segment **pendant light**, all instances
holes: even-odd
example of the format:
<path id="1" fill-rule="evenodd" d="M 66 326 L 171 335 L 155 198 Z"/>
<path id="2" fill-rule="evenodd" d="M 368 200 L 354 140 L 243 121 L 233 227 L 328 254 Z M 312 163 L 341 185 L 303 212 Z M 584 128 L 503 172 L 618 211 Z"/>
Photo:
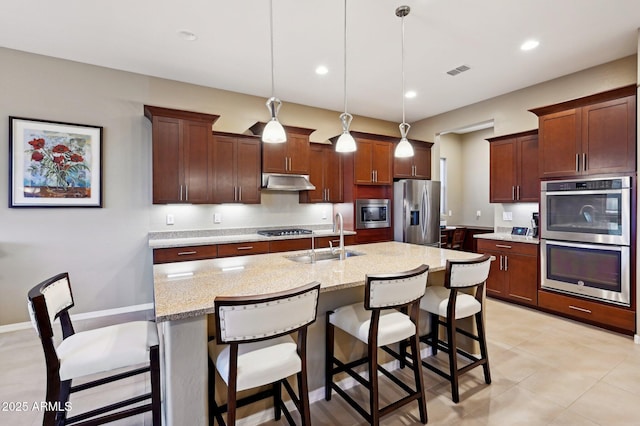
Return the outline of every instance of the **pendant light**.
<path id="1" fill-rule="evenodd" d="M 270 121 L 266 125 L 263 131 L 262 140 L 265 143 L 282 143 L 286 142 L 286 134 L 284 128 L 277 119 L 277 115 L 281 107 L 282 103 L 279 99 L 274 96 L 275 91 L 274 74 L 273 21 L 273 0 L 270 0 L 270 36 L 271 58 L 271 97 L 267 100 L 266 105 L 270 113 L 271 117 Z"/>
<path id="2" fill-rule="evenodd" d="M 343 131 L 337 141 L 335 149 L 338 152 L 354 152 L 357 148 L 355 140 L 349 132 L 349 129 L 353 116 L 347 112 L 347 0 L 344 0 L 344 112 L 340 115 Z"/>
<path id="3" fill-rule="evenodd" d="M 394 156 L 397 157 L 411 157 L 415 154 L 412 146 L 406 137 L 411 126 L 405 121 L 405 82 L 404 59 L 404 44 L 405 40 L 404 19 L 410 12 L 410 7 L 405 5 L 397 8 L 395 12 L 396 16 L 401 18 L 402 26 L 401 24 L 402 32 L 402 53 L 401 51 L 402 59 L 402 122 L 399 126 L 401 137 L 400 141 L 395 149 Z"/>

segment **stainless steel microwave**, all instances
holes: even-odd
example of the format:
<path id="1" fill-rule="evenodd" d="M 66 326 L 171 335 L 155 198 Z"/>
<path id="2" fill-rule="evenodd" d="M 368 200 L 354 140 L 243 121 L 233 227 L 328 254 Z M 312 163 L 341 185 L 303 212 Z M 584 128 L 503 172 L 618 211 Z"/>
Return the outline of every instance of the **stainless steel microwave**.
<path id="1" fill-rule="evenodd" d="M 356 229 L 381 228 L 391 227 L 390 216 L 390 199 L 357 199 L 355 203 Z"/>

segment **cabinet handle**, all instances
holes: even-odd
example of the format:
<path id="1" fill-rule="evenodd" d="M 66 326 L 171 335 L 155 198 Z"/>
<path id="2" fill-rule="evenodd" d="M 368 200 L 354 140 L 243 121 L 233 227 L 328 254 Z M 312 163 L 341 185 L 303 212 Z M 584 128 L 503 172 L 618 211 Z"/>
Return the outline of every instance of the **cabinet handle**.
<path id="1" fill-rule="evenodd" d="M 504 261 L 504 270 L 507 271 L 508 271 L 508 256 L 505 256 Z"/>
<path id="2" fill-rule="evenodd" d="M 517 193 L 517 195 L 516 199 L 519 200 L 520 200 L 520 185 L 517 185 L 516 189 Z"/>
<path id="3" fill-rule="evenodd" d="M 253 246 L 245 246 L 241 247 L 238 247 L 237 250 L 249 250 L 253 249 Z"/>
<path id="4" fill-rule="evenodd" d="M 515 186 L 512 186 L 512 200 L 515 200 Z"/>
<path id="5" fill-rule="evenodd" d="M 283 158 L 285 159 L 285 171 L 288 171 L 288 159 L 287 157 Z"/>
<path id="6" fill-rule="evenodd" d="M 503 257 L 504 256 L 500 255 L 500 271 L 504 270 L 503 269 Z"/>
<path id="7" fill-rule="evenodd" d="M 375 177 L 375 182 L 378 182 L 378 175 L 377 170 L 374 171 Z"/>
<path id="8" fill-rule="evenodd" d="M 237 201 L 237 187 L 234 186 L 234 201 Z"/>
<path id="9" fill-rule="evenodd" d="M 289 162 L 288 170 L 291 171 L 292 169 L 292 161 L 291 157 L 288 157 L 288 164 Z"/>
<path id="10" fill-rule="evenodd" d="M 583 153 L 583 171 L 586 171 L 587 169 L 586 153 Z"/>
<path id="11" fill-rule="evenodd" d="M 578 172 L 579 170 L 579 159 L 580 155 L 578 154 L 576 154 L 576 162 L 575 171 Z"/>
<path id="12" fill-rule="evenodd" d="M 242 187 L 240 187 L 242 186 L 238 187 L 239 196 L 238 197 L 238 201 L 242 201 Z"/>
<path id="13" fill-rule="evenodd" d="M 569 304 L 569 308 L 575 310 L 586 313 L 591 314 L 592 312 L 592 311 L 587 309 L 574 306 L 570 305 Z"/>
<path id="14" fill-rule="evenodd" d="M 180 185 L 180 201 L 182 201 L 183 197 L 183 185 Z"/>
<path id="15" fill-rule="evenodd" d="M 187 251 L 185 252 L 180 252 L 179 251 L 178 256 L 189 255 L 197 254 L 197 251 Z"/>
<path id="16" fill-rule="evenodd" d="M 375 182 L 375 172 L 373 169 L 371 173 L 372 175 L 372 182 Z"/>
<path id="17" fill-rule="evenodd" d="M 185 185 L 185 201 L 188 201 L 189 200 L 188 193 L 188 185 Z"/>
<path id="18" fill-rule="evenodd" d="M 512 246 L 506 245 L 496 244 L 495 247 L 501 248 L 505 248 L 510 249 L 512 248 Z"/>

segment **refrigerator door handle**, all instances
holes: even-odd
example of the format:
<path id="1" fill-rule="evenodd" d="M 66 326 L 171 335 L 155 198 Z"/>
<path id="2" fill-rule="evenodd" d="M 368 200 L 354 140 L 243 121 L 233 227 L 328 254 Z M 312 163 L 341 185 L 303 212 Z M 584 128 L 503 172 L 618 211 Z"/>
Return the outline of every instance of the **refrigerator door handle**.
<path id="1" fill-rule="evenodd" d="M 425 184 L 423 187 L 421 204 L 422 216 L 421 228 L 423 240 L 426 238 L 427 228 L 428 223 L 430 223 L 430 217 L 431 213 L 427 203 L 428 199 L 427 187 Z"/>

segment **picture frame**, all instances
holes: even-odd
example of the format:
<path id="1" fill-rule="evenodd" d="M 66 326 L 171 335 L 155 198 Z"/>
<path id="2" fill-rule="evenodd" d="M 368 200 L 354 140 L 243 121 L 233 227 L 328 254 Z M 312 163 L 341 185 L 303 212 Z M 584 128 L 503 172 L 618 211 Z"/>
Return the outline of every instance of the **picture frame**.
<path id="1" fill-rule="evenodd" d="M 85 207 L 102 208 L 102 141 L 103 127 L 62 122 L 51 121 L 9 116 L 9 208 L 34 207 Z"/>

